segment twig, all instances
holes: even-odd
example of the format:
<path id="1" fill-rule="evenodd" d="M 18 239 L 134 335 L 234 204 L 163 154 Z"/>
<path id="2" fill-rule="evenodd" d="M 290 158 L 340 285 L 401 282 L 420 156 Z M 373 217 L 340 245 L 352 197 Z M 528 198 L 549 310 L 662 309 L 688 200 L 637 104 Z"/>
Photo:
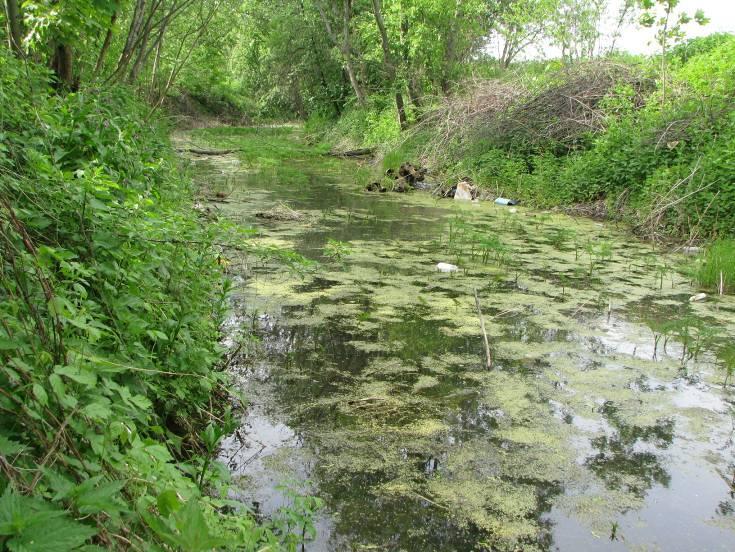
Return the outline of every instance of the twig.
<path id="1" fill-rule="evenodd" d="M 474 291 L 477 310 L 481 328 L 483 334 L 487 363 L 487 368 L 490 369 L 492 368 L 492 360 L 490 348 L 488 338 L 485 327 L 484 319 L 482 314 L 481 307 L 478 295 L 476 288 Z"/>
<path id="2" fill-rule="evenodd" d="M 425 501 L 444 510 L 449 511 L 450 509 L 449 507 L 445 506 L 434 501 L 412 490 L 409 490 L 408 492 Z"/>

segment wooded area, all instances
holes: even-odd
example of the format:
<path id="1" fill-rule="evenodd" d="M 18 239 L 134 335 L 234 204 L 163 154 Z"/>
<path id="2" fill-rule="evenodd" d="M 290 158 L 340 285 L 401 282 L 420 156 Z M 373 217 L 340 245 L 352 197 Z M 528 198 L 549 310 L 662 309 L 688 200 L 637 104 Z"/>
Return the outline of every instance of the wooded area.
<path id="1" fill-rule="evenodd" d="M 216 219 L 194 199 L 195 187 L 169 139 L 175 129 L 224 125 L 245 126 L 292 123 L 303 131 L 304 143 L 349 163 L 360 157 L 375 189 L 385 191 L 381 180 L 407 166 L 415 167 L 440 190 L 472 181 L 474 197 L 512 198 L 530 207 L 607 218 L 653 246 L 700 248 L 701 256 L 687 274 L 706 293 L 732 294 L 735 286 L 735 36 L 721 33 L 688 40 L 688 30 L 707 23 L 706 13 L 682 11 L 676 0 L 319 0 L 5 0 L 0 19 L 0 503 L 0 548 L 16 551 L 81 550 L 296 550 L 315 535 L 314 516 L 322 501 L 293 494 L 291 506 L 270 518 L 243 511 L 231 497 L 227 467 L 216 461 L 223 439 L 234 434 L 246 401 L 233 388 L 227 368 L 240 351 L 225 351 L 221 331 L 231 304 L 226 255 L 232 250 L 299 269 L 312 264 L 298 253 L 252 243 L 253 229 Z M 630 26 L 651 29 L 655 37 L 648 56 L 625 53 L 621 35 Z M 178 144 L 178 153 L 218 156 L 251 154 L 234 142 L 205 147 Z M 482 326 L 487 370 L 496 362 L 483 314 L 494 311 L 477 294 L 471 299 Z M 248 168 L 282 163 L 265 142 L 262 152 L 247 158 Z M 330 238 L 324 257 L 333 262 L 348 256 L 350 248 Z M 590 275 L 605 254 L 590 244 Z M 500 260 L 502 245 L 485 241 L 485 265 L 492 249 Z M 481 549 L 518 549 L 529 542 L 504 543 Z M 288 209 L 300 223 L 308 217 Z"/>

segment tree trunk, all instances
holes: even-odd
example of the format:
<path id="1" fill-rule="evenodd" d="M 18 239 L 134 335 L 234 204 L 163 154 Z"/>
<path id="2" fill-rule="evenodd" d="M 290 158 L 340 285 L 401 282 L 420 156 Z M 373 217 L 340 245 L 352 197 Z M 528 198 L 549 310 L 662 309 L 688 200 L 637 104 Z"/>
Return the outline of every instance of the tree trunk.
<path id="1" fill-rule="evenodd" d="M 6 16 L 8 24 L 8 39 L 11 50 L 19 57 L 23 57 L 22 45 L 23 35 L 24 35 L 22 14 L 20 6 L 17 0 L 6 0 L 5 4 L 6 10 Z"/>
<path id="2" fill-rule="evenodd" d="M 444 95 L 447 96 L 451 93 L 451 84 L 450 79 L 455 65 L 456 47 L 456 43 L 455 28 L 449 29 L 444 53 L 444 60 L 440 83 Z M 458 21 L 460 18 L 460 2 L 458 2 L 454 14 L 453 21 Z"/>
<path id="3" fill-rule="evenodd" d="M 366 99 L 365 94 L 360 85 L 355 73 L 354 67 L 352 63 L 352 50 L 350 40 L 350 31 L 349 27 L 351 16 L 351 0 L 343 0 L 343 29 L 342 52 L 345 62 L 348 75 L 359 104 L 362 106 L 366 106 Z"/>
<path id="4" fill-rule="evenodd" d="M 52 60 L 51 67 L 56 76 L 58 86 L 74 92 L 78 87 L 74 77 L 73 66 L 73 52 L 70 46 L 63 44 L 57 44 L 54 51 L 54 56 Z"/>
<path id="5" fill-rule="evenodd" d="M 421 86 L 420 81 L 417 77 L 415 72 L 411 67 L 409 55 L 409 50 L 407 45 L 409 26 L 408 19 L 403 15 L 400 28 L 402 48 L 401 52 L 404 68 L 409 74 L 407 86 L 408 88 L 409 99 L 417 111 L 422 110 Z"/>
<path id="6" fill-rule="evenodd" d="M 394 64 L 390 50 L 390 46 L 384 22 L 381 11 L 381 4 L 380 0 L 372 0 L 374 14 L 376 22 L 381 38 L 385 68 L 392 86 L 396 90 L 395 97 L 399 123 L 401 130 L 406 127 L 407 121 L 404 103 L 402 95 L 398 88 L 398 84 L 396 81 L 396 68 Z"/>
<path id="7" fill-rule="evenodd" d="M 359 104 L 362 106 L 366 105 L 365 95 L 360 86 L 352 62 L 352 57 L 350 41 L 349 24 L 351 17 L 351 0 L 344 0 L 342 17 L 343 21 L 343 29 L 342 36 L 340 39 L 334 30 L 322 4 L 317 0 L 314 3 L 319 13 L 329 37 L 334 46 L 338 47 L 342 55 L 345 67 L 344 68 L 349 78 L 350 85 L 355 93 Z M 332 12 L 336 15 L 335 10 L 336 3 L 332 3 Z"/>
<path id="8" fill-rule="evenodd" d="M 159 33 L 155 46 L 156 53 L 154 59 L 151 75 L 149 97 L 152 102 L 158 85 L 158 74 L 160 66 L 164 40 L 165 26 Z"/>
<path id="9" fill-rule="evenodd" d="M 118 61 L 118 65 L 115 74 L 121 74 L 127 66 L 132 56 L 134 48 L 137 42 L 143 23 L 146 0 L 137 0 L 123 50 Z"/>
<path id="10" fill-rule="evenodd" d="M 103 66 L 108 51 L 111 44 L 114 28 L 118 15 L 117 8 L 111 16 L 110 23 L 102 46 L 99 53 L 93 73 L 93 80 L 97 78 Z"/>
<path id="11" fill-rule="evenodd" d="M 147 60 L 149 52 L 148 47 L 148 42 L 150 34 L 150 29 L 146 28 L 143 32 L 145 33 L 143 36 L 142 42 L 139 46 L 137 56 L 128 76 L 128 84 L 134 84 L 137 79 L 141 69 Z"/>

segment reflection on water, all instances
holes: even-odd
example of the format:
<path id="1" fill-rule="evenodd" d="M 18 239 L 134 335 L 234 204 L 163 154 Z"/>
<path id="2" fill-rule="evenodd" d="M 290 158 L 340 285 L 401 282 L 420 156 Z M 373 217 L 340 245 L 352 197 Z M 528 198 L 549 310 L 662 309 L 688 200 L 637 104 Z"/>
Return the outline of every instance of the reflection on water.
<path id="1" fill-rule="evenodd" d="M 285 245 L 322 264 L 312 272 L 298 275 L 270 263 L 253 264 L 242 275 L 229 332 L 254 327 L 261 341 L 256 354 L 240 359 L 233 369 L 245 393 L 254 401 L 238 432 L 226 441 L 221 458 L 242 481 L 236 498 L 268 515 L 287 500 L 278 482 L 293 481 L 324 498 L 328 507 L 318 520 L 319 535 L 311 549 L 456 550 L 728 549 L 735 522 L 728 478 L 733 474 L 731 406 L 719 388 L 716 349 L 734 330 L 731 297 L 692 306 L 687 300 L 692 291 L 682 276 L 661 272 L 660 254 L 618 232 L 589 221 L 503 209 L 491 205 L 436 201 L 427 195 L 365 194 L 353 181 L 352 164 L 315 157 L 305 150 L 301 159 L 250 165 L 247 171 L 230 160 L 206 160 L 198 166 L 199 177 L 214 189 L 226 185 L 230 201 L 218 207 L 221 215 L 246 225 L 256 224 L 255 214 L 283 202 L 309 216 L 299 221 L 259 221 L 262 243 Z M 669 323 L 687 316 L 713 329 L 696 358 L 682 359 L 681 331 Z M 483 307 L 494 367 L 488 371 L 474 297 L 476 290 Z M 323 254 L 329 239 L 349 243 L 350 254 L 332 261 Z M 442 260 L 460 265 L 458 274 L 439 274 L 433 267 Z M 289 140 L 282 130 L 269 130 L 265 140 Z M 259 134 L 233 134 L 229 140 L 255 140 Z"/>

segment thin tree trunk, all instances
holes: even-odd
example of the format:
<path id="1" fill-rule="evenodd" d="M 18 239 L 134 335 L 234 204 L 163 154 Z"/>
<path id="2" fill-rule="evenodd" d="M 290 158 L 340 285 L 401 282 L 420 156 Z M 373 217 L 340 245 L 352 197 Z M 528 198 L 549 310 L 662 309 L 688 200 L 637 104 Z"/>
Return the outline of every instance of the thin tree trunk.
<path id="1" fill-rule="evenodd" d="M 23 57 L 22 43 L 24 32 L 22 15 L 20 6 L 17 0 L 6 0 L 5 4 L 6 12 L 6 16 L 8 24 L 8 39 L 11 50 L 19 57 Z"/>
<path id="2" fill-rule="evenodd" d="M 390 50 L 390 46 L 384 22 L 381 11 L 381 4 L 380 0 L 372 0 L 374 14 L 376 22 L 381 38 L 383 52 L 384 64 L 390 81 L 392 86 L 395 90 L 395 98 L 400 128 L 405 129 L 407 122 L 406 113 L 402 94 L 398 89 L 398 84 L 396 81 L 396 68 Z"/>
<path id="3" fill-rule="evenodd" d="M 361 106 L 366 105 L 365 95 L 356 76 L 352 60 L 350 41 L 349 24 L 351 16 L 351 0 L 344 0 L 343 9 L 343 31 L 341 39 L 334 30 L 321 2 L 317 0 L 315 5 L 319 13 L 329 37 L 334 46 L 338 47 L 342 55 L 345 67 L 344 68 L 351 86 Z M 332 4 L 333 12 L 336 5 Z"/>
<path id="4" fill-rule="evenodd" d="M 408 19 L 402 16 L 401 25 L 402 56 L 404 68 L 409 74 L 407 86 L 408 88 L 409 99 L 414 106 L 416 110 L 420 112 L 422 108 L 421 87 L 420 83 L 411 67 L 408 48 L 406 45 L 408 39 L 407 37 L 409 29 Z"/>
<path id="5" fill-rule="evenodd" d="M 158 77 L 158 72 L 160 65 L 164 39 L 165 30 L 165 26 L 164 26 L 158 36 L 155 46 L 156 54 L 154 58 L 153 66 L 151 74 L 151 81 L 150 86 L 149 97 L 153 102 L 154 95 L 156 90 Z"/>
<path id="6" fill-rule="evenodd" d="M 667 49 L 667 36 L 671 9 L 667 3 L 665 23 L 661 35 L 661 43 L 662 49 L 661 64 L 662 86 L 662 104 L 666 103 L 667 69 L 666 63 Z"/>
<path id="7" fill-rule="evenodd" d="M 450 81 L 451 73 L 455 63 L 456 45 L 455 29 L 450 29 L 448 33 L 441 78 L 440 85 L 445 96 L 449 95 L 451 91 L 451 86 Z M 453 21 L 458 21 L 460 16 L 460 7 L 461 3 L 458 2 L 454 14 Z"/>
<path id="8" fill-rule="evenodd" d="M 171 71 L 164 87 L 160 93 L 158 99 L 148 114 L 147 119 L 151 117 L 155 112 L 163 103 L 169 90 L 175 81 L 182 69 L 187 63 L 199 42 L 208 28 L 210 23 L 221 4 L 217 2 L 210 10 L 203 22 L 198 28 L 186 33 L 180 45 L 173 64 Z M 176 63 L 180 58 L 186 44 L 186 41 L 190 35 L 195 35 L 186 53 L 178 65 Z"/>
<path id="9" fill-rule="evenodd" d="M 115 74 L 120 74 L 125 70 L 132 56 L 134 48 L 138 41 L 144 18 L 146 0 L 136 0 L 136 3 L 123 50 L 120 56 Z"/>
<path id="10" fill-rule="evenodd" d="M 502 69 L 507 69 L 511 63 L 512 57 L 512 38 L 506 38 L 504 42 L 503 51 L 501 55 L 500 61 L 500 65 Z"/>
<path id="11" fill-rule="evenodd" d="M 97 78 L 104 64 L 105 59 L 110 46 L 114 30 L 118 15 L 118 10 L 116 9 L 111 16 L 110 23 L 102 46 L 98 55 L 98 56 L 93 73 L 93 80 Z"/>
<path id="12" fill-rule="evenodd" d="M 135 60 L 128 76 L 128 84 L 134 84 L 138 77 L 139 73 L 148 57 L 149 52 L 148 47 L 148 42 L 150 35 L 150 29 L 146 28 L 143 32 L 144 32 L 143 38 L 141 43 Z"/>
<path id="13" fill-rule="evenodd" d="M 350 32 L 349 27 L 351 16 L 351 0 L 343 0 L 343 29 L 342 52 L 345 59 L 346 68 L 353 88 L 357 97 L 358 103 L 362 106 L 366 106 L 366 99 L 364 91 L 362 89 L 356 76 L 352 62 L 352 56 L 350 40 Z"/>

